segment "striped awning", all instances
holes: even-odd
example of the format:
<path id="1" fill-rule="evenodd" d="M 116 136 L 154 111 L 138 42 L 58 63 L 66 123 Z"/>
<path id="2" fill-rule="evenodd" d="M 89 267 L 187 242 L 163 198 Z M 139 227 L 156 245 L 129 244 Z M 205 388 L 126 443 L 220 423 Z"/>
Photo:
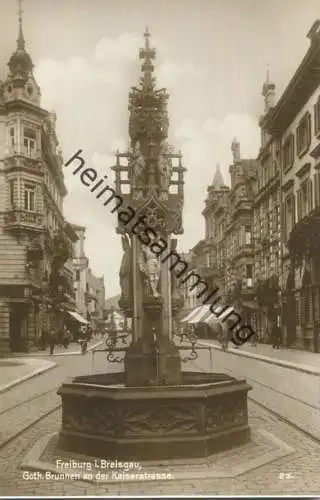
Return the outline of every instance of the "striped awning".
<path id="1" fill-rule="evenodd" d="M 70 310 L 66 311 L 75 319 L 80 323 L 85 324 L 89 324 L 89 322 L 83 318 L 80 314 L 74 311 L 68 311 Z"/>
<path id="2" fill-rule="evenodd" d="M 189 313 L 186 317 L 181 320 L 181 322 L 190 322 L 188 321 L 192 319 L 192 317 L 193 317 L 198 313 L 202 306 L 199 306 L 197 307 L 193 310 L 190 312 Z"/>

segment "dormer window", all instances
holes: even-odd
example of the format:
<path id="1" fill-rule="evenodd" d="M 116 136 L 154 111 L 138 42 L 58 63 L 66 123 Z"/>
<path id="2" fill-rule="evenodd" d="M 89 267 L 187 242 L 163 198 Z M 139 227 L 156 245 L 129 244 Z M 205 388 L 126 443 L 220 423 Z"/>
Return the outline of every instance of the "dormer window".
<path id="1" fill-rule="evenodd" d="M 33 157 L 35 152 L 36 140 L 36 132 L 32 129 L 25 127 L 24 130 L 24 136 L 23 140 L 24 150 L 25 154 L 29 157 Z"/>

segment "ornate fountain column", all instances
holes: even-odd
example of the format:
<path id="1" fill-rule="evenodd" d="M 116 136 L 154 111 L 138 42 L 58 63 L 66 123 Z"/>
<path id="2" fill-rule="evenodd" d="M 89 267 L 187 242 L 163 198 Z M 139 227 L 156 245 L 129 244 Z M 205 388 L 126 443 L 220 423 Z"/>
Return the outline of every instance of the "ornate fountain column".
<path id="1" fill-rule="evenodd" d="M 147 31 L 145 46 L 139 53 L 143 61 L 140 86 L 131 90 L 129 101 L 130 116 L 129 129 L 131 143 L 129 152 L 117 154 L 115 192 L 122 205 L 118 209 L 118 232 L 122 237 L 123 255 L 120 272 L 121 296 L 119 303 L 126 316 L 133 319 L 133 340 L 126 351 L 124 372 L 94 374 L 77 377 L 63 384 L 59 390 L 62 400 L 63 415 L 57 448 L 97 457 L 133 461 L 199 457 L 206 457 L 212 454 L 247 442 L 250 437 L 247 410 L 247 393 L 250 388 L 244 379 L 237 380 L 222 373 L 204 373 L 200 371 L 182 371 L 179 352 L 172 339 L 172 319 L 179 310 L 181 302 L 179 283 L 171 269 L 177 262 L 177 240 L 174 236 L 182 233 L 183 180 L 184 169 L 181 164 L 181 154 L 173 154 L 166 141 L 168 130 L 167 102 L 168 96 L 164 89 L 156 90 L 151 61 L 155 56 L 155 51 L 149 47 L 149 35 Z M 121 157 L 129 161 L 126 166 L 121 165 Z M 178 166 L 173 165 L 173 159 L 178 159 Z"/>
<path id="2" fill-rule="evenodd" d="M 133 341 L 125 356 L 126 386 L 149 385 L 176 385 L 181 383 L 180 355 L 172 339 L 172 310 L 171 259 L 164 259 L 171 250 L 171 234 L 182 234 L 183 182 L 184 169 L 181 164 L 181 155 L 173 153 L 167 141 L 169 122 L 167 111 L 168 94 L 165 89 L 156 89 L 152 61 L 155 57 L 155 50 L 149 47 L 149 32 L 145 32 L 145 47 L 140 50 L 140 58 L 143 59 L 142 74 L 139 87 L 133 87 L 129 97 L 130 116 L 129 121 L 130 149 L 128 153 L 117 155 L 118 162 L 114 168 L 116 175 L 116 191 L 123 199 L 135 215 L 129 224 L 123 224 L 119 218 L 118 232 L 131 241 L 128 262 L 124 256 L 120 273 L 122 293 L 120 304 L 124 311 L 133 318 Z M 128 159 L 127 180 L 121 181 L 121 174 L 125 169 L 119 162 L 120 155 Z M 122 188 L 125 184 L 129 186 L 129 194 L 124 194 Z M 173 167 L 173 158 L 179 158 L 179 166 Z M 179 187 L 176 193 L 171 192 L 171 186 Z M 172 179 L 177 172 L 177 180 Z"/>

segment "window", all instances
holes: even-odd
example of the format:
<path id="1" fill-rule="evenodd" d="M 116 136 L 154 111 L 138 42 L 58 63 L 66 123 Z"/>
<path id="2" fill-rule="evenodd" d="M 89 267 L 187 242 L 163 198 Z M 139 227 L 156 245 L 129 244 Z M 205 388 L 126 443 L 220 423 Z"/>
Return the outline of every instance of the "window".
<path id="1" fill-rule="evenodd" d="M 15 181 L 11 180 L 9 185 L 10 199 L 10 203 L 11 207 L 14 207 L 15 205 Z"/>
<path id="2" fill-rule="evenodd" d="M 80 270 L 77 269 L 75 273 L 75 281 L 78 281 L 76 282 L 80 281 Z"/>
<path id="3" fill-rule="evenodd" d="M 15 147 L 15 129 L 14 127 L 10 127 L 9 134 L 9 144 L 11 147 Z"/>
<path id="4" fill-rule="evenodd" d="M 315 105 L 314 106 L 314 121 L 315 135 L 319 135 L 320 133 L 320 95 Z"/>
<path id="5" fill-rule="evenodd" d="M 295 198 L 294 194 L 290 194 L 285 198 L 284 211 L 284 225 L 285 231 L 284 238 L 285 236 L 285 241 L 288 241 L 289 236 L 293 227 L 295 223 Z"/>
<path id="6" fill-rule="evenodd" d="M 307 112 L 300 121 L 296 131 L 297 151 L 297 155 L 302 156 L 307 151 L 310 145 L 311 141 L 311 116 L 309 112 Z"/>
<path id="7" fill-rule="evenodd" d="M 308 214 L 312 209 L 313 204 L 312 181 L 311 179 L 307 179 L 302 183 L 300 188 L 297 193 L 297 210 L 298 220 L 299 220 Z"/>
<path id="8" fill-rule="evenodd" d="M 251 245 L 251 226 L 247 225 L 245 227 L 245 245 Z"/>
<path id="9" fill-rule="evenodd" d="M 24 150 L 27 156 L 31 157 L 33 156 L 35 151 L 36 137 L 36 132 L 33 130 L 29 128 L 25 127 L 24 130 Z"/>
<path id="10" fill-rule="evenodd" d="M 290 134 L 286 139 L 283 146 L 283 166 L 284 170 L 291 168 L 293 164 L 294 160 L 294 135 Z"/>
<path id="11" fill-rule="evenodd" d="M 36 210 L 35 209 L 35 186 L 30 184 L 25 184 L 24 191 L 24 206 L 25 210 L 32 211 Z"/>
<path id="12" fill-rule="evenodd" d="M 247 287 L 252 287 L 253 268 L 254 267 L 250 264 L 247 264 L 249 265 L 246 265 L 246 283 Z"/>
<path id="13" fill-rule="evenodd" d="M 320 172 L 316 172 L 318 173 L 314 174 L 314 203 L 315 207 L 319 207 L 320 205 Z"/>

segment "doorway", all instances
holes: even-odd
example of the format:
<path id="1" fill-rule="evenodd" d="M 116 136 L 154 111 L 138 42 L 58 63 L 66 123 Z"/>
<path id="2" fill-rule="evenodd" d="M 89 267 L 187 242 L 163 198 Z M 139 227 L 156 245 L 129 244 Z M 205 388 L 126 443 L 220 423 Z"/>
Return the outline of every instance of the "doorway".
<path id="1" fill-rule="evenodd" d="M 10 343 L 10 347 L 12 352 L 26 352 L 26 335 L 25 335 L 27 327 L 27 313 L 28 309 L 26 304 L 16 303 L 18 304 L 11 304 L 10 307 L 9 323 Z"/>

